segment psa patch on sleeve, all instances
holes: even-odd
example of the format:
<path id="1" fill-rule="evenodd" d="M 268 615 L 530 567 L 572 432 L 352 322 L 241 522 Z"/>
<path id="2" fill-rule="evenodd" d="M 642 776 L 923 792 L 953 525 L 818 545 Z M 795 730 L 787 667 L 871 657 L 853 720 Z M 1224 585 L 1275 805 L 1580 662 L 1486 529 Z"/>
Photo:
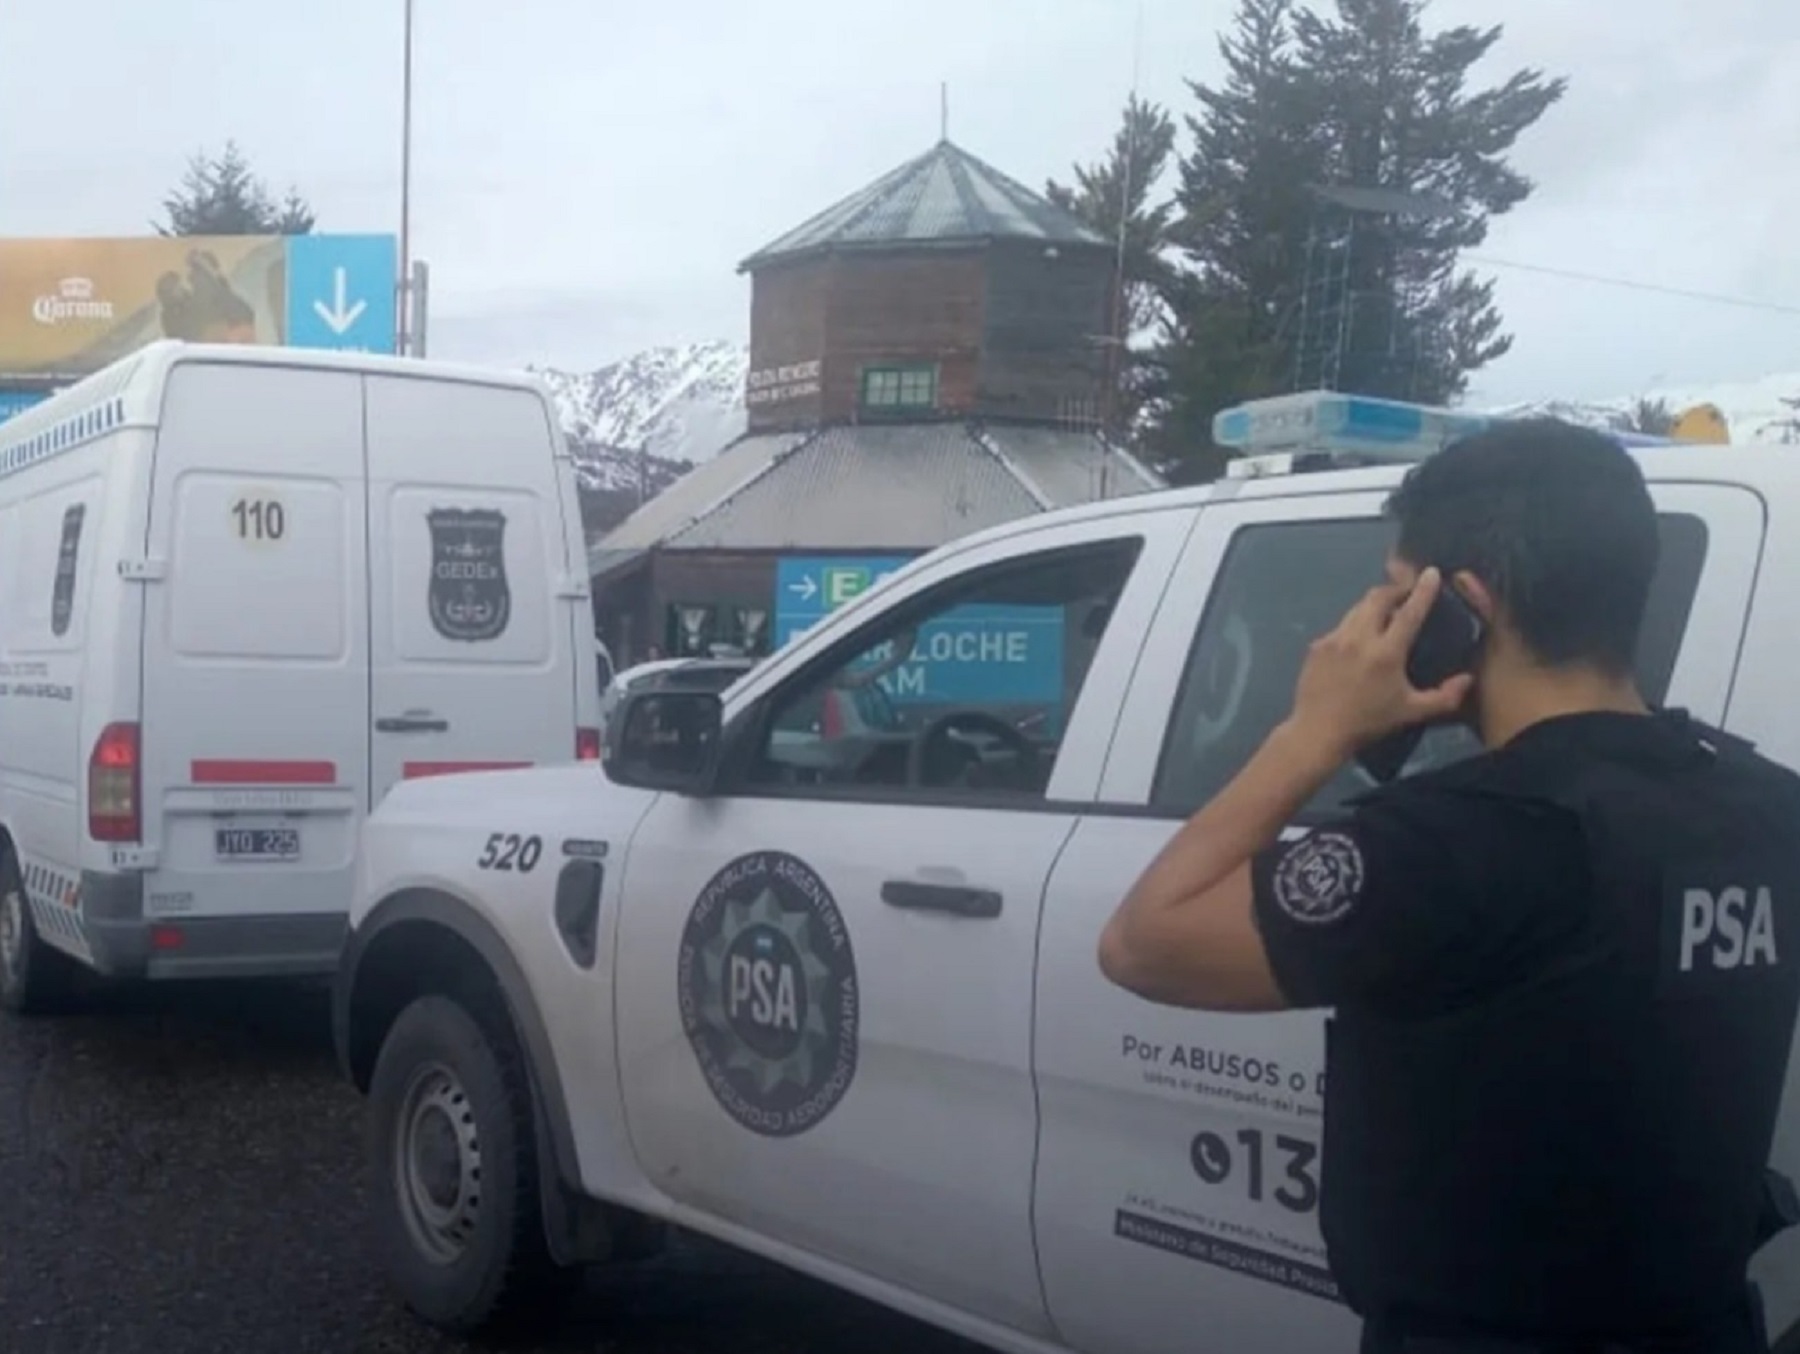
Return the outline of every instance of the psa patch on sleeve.
<path id="1" fill-rule="evenodd" d="M 1352 912 L 1360 900 L 1366 877 L 1364 858 L 1356 839 L 1344 832 L 1324 829 L 1302 839 L 1286 850 L 1277 860 L 1270 879 L 1270 897 L 1279 910 L 1294 921 L 1309 925 L 1325 925 L 1337 922 Z"/>

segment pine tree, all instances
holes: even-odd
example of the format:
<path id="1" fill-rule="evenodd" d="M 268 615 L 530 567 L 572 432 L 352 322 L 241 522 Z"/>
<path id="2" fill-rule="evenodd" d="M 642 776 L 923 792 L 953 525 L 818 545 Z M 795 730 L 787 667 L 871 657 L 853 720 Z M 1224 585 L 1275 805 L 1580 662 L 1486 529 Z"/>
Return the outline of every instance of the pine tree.
<path id="1" fill-rule="evenodd" d="M 1490 55 L 1503 29 L 1460 26 L 1427 35 L 1420 21 L 1428 0 L 1335 0 L 1335 18 L 1303 10 L 1294 16 L 1295 58 L 1313 95 L 1325 152 L 1324 183 L 1431 201 L 1433 213 L 1361 213 L 1346 248 L 1352 317 L 1339 384 L 1346 389 L 1440 404 L 1462 394 L 1469 374 L 1508 352 L 1512 341 L 1493 302 L 1493 285 L 1458 269 L 1458 252 L 1483 243 L 1491 220 L 1527 199 L 1532 183 L 1505 161 L 1506 152 L 1564 95 L 1566 82 L 1527 68 L 1492 88 L 1469 92 L 1471 69 Z"/>
<path id="2" fill-rule="evenodd" d="M 294 188 L 277 204 L 234 141 L 227 141 L 223 152 L 213 157 L 204 151 L 191 157 L 181 184 L 163 203 L 167 224 L 158 223 L 155 228 L 164 236 L 226 235 L 291 235 L 311 233 L 316 223 L 314 213 Z"/>
<path id="3" fill-rule="evenodd" d="M 1800 397 L 1781 396 L 1777 398 L 1788 412 L 1784 417 L 1766 422 L 1760 430 L 1760 435 L 1766 438 L 1772 435 L 1782 445 L 1800 445 Z"/>
<path id="4" fill-rule="evenodd" d="M 1621 430 L 1660 437 L 1670 435 L 1677 422 L 1677 416 L 1664 398 L 1638 397 L 1628 409 L 1614 421 Z"/>
<path id="5" fill-rule="evenodd" d="M 1209 450 L 1212 414 L 1235 402 L 1328 381 L 1339 389 L 1439 403 L 1461 394 L 1469 374 L 1509 350 L 1490 284 L 1458 268 L 1458 253 L 1484 241 L 1490 219 L 1526 200 L 1532 184 L 1505 161 L 1506 152 L 1563 95 L 1565 83 L 1525 69 L 1492 88 L 1469 90 L 1471 68 L 1493 50 L 1503 30 L 1459 27 L 1428 35 L 1420 22 L 1426 0 L 1336 0 L 1329 18 L 1285 0 L 1241 0 L 1234 26 L 1220 41 L 1225 77 L 1213 87 L 1189 82 L 1200 108 L 1187 119 L 1194 146 L 1182 163 L 1175 227 L 1186 275 L 1172 292 L 1175 315 L 1160 356 L 1165 386 L 1157 440 L 1166 458 L 1205 453 L 1179 477 L 1214 473 L 1221 458 Z"/>
<path id="6" fill-rule="evenodd" d="M 1106 159 L 1073 167 L 1073 187 L 1050 181 L 1046 195 L 1110 242 L 1117 241 L 1124 222 L 1125 334 L 1129 336 L 1143 333 L 1158 321 L 1164 309 L 1163 297 L 1173 273 L 1167 257 L 1174 204 L 1155 200 L 1173 154 L 1176 131 L 1173 119 L 1162 107 L 1133 95 L 1127 104 Z"/>
<path id="7" fill-rule="evenodd" d="M 1168 256 L 1174 204 L 1157 198 L 1174 150 L 1176 126 L 1164 108 L 1133 95 L 1128 101 L 1107 157 L 1091 164 L 1073 166 L 1074 186 L 1049 181 L 1046 195 L 1115 246 L 1123 229 L 1122 288 L 1115 292 L 1105 334 L 1107 343 L 1119 337 L 1119 347 L 1108 349 L 1108 428 L 1133 438 L 1140 424 L 1150 379 L 1141 342 L 1147 330 L 1153 332 L 1166 316 L 1165 297 L 1175 277 Z"/>
<path id="8" fill-rule="evenodd" d="M 1175 479 L 1211 478 L 1222 461 L 1210 452 L 1212 416 L 1230 403 L 1286 389 L 1292 360 L 1286 355 L 1303 272 L 1307 185 L 1320 158 L 1304 88 L 1292 59 L 1292 0 L 1242 0 L 1233 29 L 1218 40 L 1226 77 L 1216 88 L 1188 82 L 1201 110 L 1186 119 L 1193 147 L 1180 164 L 1177 219 L 1171 229 L 1184 264 L 1168 295 L 1170 315 L 1156 358 L 1151 398 L 1159 413 L 1152 440 L 1154 456 Z"/>

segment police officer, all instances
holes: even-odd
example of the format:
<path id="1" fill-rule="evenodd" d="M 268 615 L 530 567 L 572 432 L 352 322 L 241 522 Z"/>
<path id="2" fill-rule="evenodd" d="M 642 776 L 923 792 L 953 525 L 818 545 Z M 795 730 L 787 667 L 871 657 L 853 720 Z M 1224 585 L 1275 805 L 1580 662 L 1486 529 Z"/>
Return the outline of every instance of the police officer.
<path id="1" fill-rule="evenodd" d="M 1656 514 L 1636 462 L 1608 437 L 1551 421 L 1516 421 L 1472 436 L 1414 468 L 1387 505 L 1398 531 L 1387 578 L 1309 650 L 1289 715 L 1225 789 L 1178 831 L 1105 927 L 1099 961 L 1110 980 L 1158 1003 L 1224 1011 L 1335 1007 L 1328 1029 L 1321 1224 L 1341 1293 L 1364 1321 L 1364 1351 L 1643 1351 L 1726 1354 L 1758 1348 L 1749 1266 L 1800 990 L 1800 779 L 1738 741 L 1674 712 L 1650 712 L 1633 682 L 1633 658 L 1659 551 Z M 1296 842 L 1277 834 L 1349 759 L 1397 730 L 1456 719 L 1473 724 L 1484 753 L 1380 788 Z M 1453 588 L 1485 624 L 1466 671 L 1423 691 L 1406 678 L 1408 652 L 1441 588 Z"/>

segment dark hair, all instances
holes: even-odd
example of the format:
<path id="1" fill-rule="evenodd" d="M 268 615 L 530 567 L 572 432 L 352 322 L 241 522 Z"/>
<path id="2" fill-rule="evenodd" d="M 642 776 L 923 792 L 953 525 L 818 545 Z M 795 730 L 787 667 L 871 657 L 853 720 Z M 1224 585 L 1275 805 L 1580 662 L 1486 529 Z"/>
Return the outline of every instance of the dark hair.
<path id="1" fill-rule="evenodd" d="M 1398 526 L 1397 555 L 1417 567 L 1437 566 L 1445 574 L 1470 571 L 1492 592 L 1523 641 L 1539 660 L 1552 667 L 1586 664 L 1620 677 L 1632 671 L 1638 637 L 1659 554 L 1658 524 L 1653 503 L 1638 464 L 1620 444 L 1603 433 L 1548 418 L 1503 422 L 1463 439 L 1413 468 L 1385 506 Z"/>

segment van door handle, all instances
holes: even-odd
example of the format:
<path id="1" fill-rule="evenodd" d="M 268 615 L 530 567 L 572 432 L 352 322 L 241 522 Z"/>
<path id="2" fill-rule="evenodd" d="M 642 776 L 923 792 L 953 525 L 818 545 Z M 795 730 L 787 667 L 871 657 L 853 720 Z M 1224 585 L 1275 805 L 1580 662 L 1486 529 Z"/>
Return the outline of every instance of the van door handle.
<path id="1" fill-rule="evenodd" d="M 970 886 L 941 884 L 910 880 L 888 880 L 881 885 L 880 895 L 884 903 L 901 909 L 943 912 L 962 917 L 984 919 L 996 918 L 1002 913 L 1003 897 L 998 891 Z"/>
<path id="2" fill-rule="evenodd" d="M 375 726 L 377 731 L 389 733 L 424 732 L 447 732 L 450 724 L 446 719 L 423 716 L 378 717 Z"/>

